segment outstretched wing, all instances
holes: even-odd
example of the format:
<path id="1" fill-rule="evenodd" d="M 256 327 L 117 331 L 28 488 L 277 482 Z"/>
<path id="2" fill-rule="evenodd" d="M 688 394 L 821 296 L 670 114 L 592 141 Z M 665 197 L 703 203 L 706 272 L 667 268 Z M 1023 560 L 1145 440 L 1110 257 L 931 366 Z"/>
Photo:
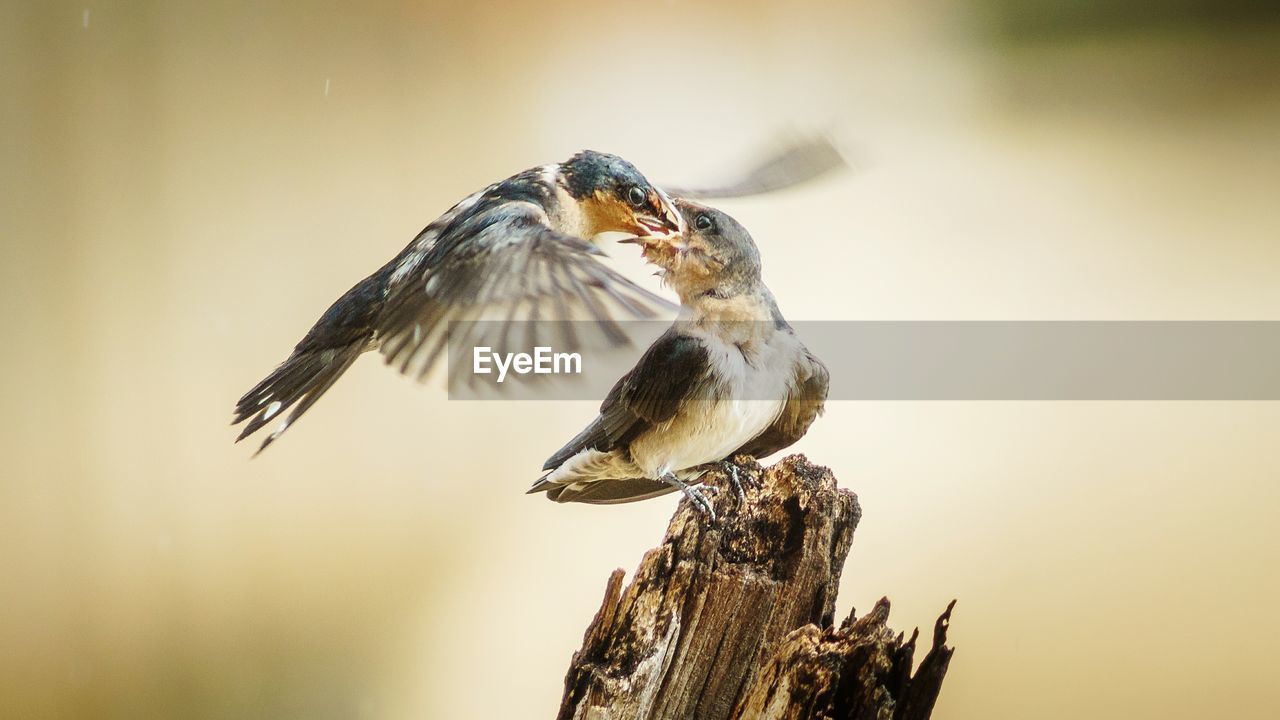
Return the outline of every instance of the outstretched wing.
<path id="1" fill-rule="evenodd" d="M 621 318 L 651 318 L 672 305 L 597 260 L 603 253 L 588 241 L 552 230 L 542 209 L 531 203 L 504 203 L 470 215 L 442 230 L 430 244 L 405 256 L 395 271 L 376 333 L 385 361 L 406 374 L 423 379 L 448 348 L 451 329 L 462 336 L 453 338 L 456 347 L 486 345 L 501 353 L 507 347 L 529 348 L 545 340 L 546 333 L 557 332 L 557 350 L 576 351 L 585 340 L 569 322 L 539 323 L 543 321 L 589 320 L 608 345 L 625 345 L 629 339 L 617 322 Z"/>
<path id="2" fill-rule="evenodd" d="M 692 199 L 732 198 L 773 192 L 810 181 L 834 171 L 849 166 L 844 155 L 829 134 L 821 133 L 792 141 L 764 157 L 746 171 L 737 176 L 710 187 L 663 187 L 670 196 Z"/>
<path id="3" fill-rule="evenodd" d="M 352 288 L 330 307 L 282 364 L 238 401 L 233 424 L 247 423 L 237 441 L 259 431 L 275 418 L 284 417 L 259 447 L 259 453 L 281 435 L 325 393 L 363 351 L 379 347 L 389 363 L 421 379 L 446 349 L 451 320 L 497 320 L 466 325 L 483 333 L 468 340 L 500 350 L 510 343 L 523 343 L 522 348 L 539 345 L 537 333 L 558 330 L 557 349 L 573 353 L 584 341 L 623 346 L 630 341 L 618 325 L 617 318 L 648 318 L 673 306 L 602 264 L 595 256 L 603 254 L 587 241 L 551 230 L 540 207 L 532 202 L 489 202 L 493 186 L 464 200 L 428 226 L 390 263 Z M 594 319 L 586 328 L 570 323 L 541 323 L 520 321 Z"/>

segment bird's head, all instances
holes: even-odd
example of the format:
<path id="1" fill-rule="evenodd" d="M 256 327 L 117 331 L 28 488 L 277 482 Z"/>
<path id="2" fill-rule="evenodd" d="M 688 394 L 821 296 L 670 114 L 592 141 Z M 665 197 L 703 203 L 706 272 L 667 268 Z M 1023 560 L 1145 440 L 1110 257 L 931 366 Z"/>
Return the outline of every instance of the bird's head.
<path id="1" fill-rule="evenodd" d="M 654 186 L 630 163 L 617 156 L 593 151 L 582 151 L 561 165 L 561 170 L 568 193 L 582 206 L 592 235 L 603 232 L 625 232 L 642 238 L 670 236 L 680 231 L 680 217 L 669 198 Z"/>
<path id="2" fill-rule="evenodd" d="M 681 199 L 673 203 L 681 214 L 684 233 L 670 237 L 643 239 L 635 242 L 642 245 L 644 258 L 662 269 L 664 281 L 680 295 L 682 303 L 689 303 L 699 298 L 726 300 L 754 293 L 761 287 L 761 261 L 757 247 L 747 230 L 731 216 L 719 210 Z"/>

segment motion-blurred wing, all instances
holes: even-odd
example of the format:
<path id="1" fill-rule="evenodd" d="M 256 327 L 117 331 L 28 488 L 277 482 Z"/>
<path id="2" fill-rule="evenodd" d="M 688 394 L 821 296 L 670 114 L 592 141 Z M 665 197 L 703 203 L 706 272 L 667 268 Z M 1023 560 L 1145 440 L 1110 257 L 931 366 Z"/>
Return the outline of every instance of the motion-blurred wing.
<path id="1" fill-rule="evenodd" d="M 589 320 L 604 342 L 617 347 L 630 343 L 617 319 L 651 318 L 672 305 L 599 262 L 596 256 L 604 254 L 588 241 L 551 230 L 542 211 L 529 204 L 503 204 L 447 229 L 428 250 L 405 260 L 392 284 L 376 334 L 385 360 L 403 373 L 423 379 L 447 349 L 452 322 L 455 347 L 489 346 L 497 353 L 555 343 L 556 351 L 575 352 L 586 342 L 569 322 L 544 323 L 539 321 Z M 456 383 L 460 373 L 454 373 L 449 382 Z"/>
<path id="2" fill-rule="evenodd" d="M 711 187 L 687 188 L 664 186 L 664 190 L 671 196 L 692 199 L 711 199 L 740 197 L 774 192 L 810 181 L 834 171 L 848 166 L 846 159 L 829 134 L 824 133 L 807 137 L 790 143 L 768 155 L 742 175 Z"/>

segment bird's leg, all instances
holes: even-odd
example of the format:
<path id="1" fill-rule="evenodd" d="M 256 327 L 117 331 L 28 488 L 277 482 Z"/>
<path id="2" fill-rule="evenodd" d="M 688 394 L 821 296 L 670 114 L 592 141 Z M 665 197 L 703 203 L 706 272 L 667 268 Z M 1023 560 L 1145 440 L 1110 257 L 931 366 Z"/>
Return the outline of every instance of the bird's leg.
<path id="1" fill-rule="evenodd" d="M 713 506 L 703 493 L 680 480 L 673 472 L 667 472 L 658 479 L 679 490 L 701 511 L 707 515 L 712 523 L 716 522 L 716 517 Z"/>
<path id="2" fill-rule="evenodd" d="M 743 469 L 732 457 L 726 459 L 697 466 L 693 470 L 705 473 L 717 470 L 724 474 L 728 479 L 739 502 L 738 508 L 744 507 L 746 502 L 745 487 L 759 485 L 759 479 Z M 720 487 L 709 485 L 704 488 L 713 491 L 718 491 Z"/>
<path id="3" fill-rule="evenodd" d="M 740 474 L 738 466 L 730 459 L 726 459 L 719 462 L 720 467 L 728 476 L 738 499 L 739 507 L 745 507 L 746 503 L 746 498 L 742 483 L 740 479 Z"/>

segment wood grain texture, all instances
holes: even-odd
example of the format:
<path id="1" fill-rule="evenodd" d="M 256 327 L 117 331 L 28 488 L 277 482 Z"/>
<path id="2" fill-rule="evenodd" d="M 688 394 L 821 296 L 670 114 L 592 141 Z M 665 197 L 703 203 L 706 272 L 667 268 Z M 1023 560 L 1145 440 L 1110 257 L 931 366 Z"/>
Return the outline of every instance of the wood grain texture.
<path id="1" fill-rule="evenodd" d="M 911 671 L 918 632 L 904 642 L 903 635 L 887 628 L 889 601 L 882 598 L 871 612 L 859 619 L 851 615 L 839 629 L 807 625 L 790 633 L 742 697 L 731 718 L 747 720 L 803 720 L 811 718 L 838 718 L 850 720 L 927 720 L 931 714 L 953 651 L 945 645 L 946 632 L 954 600 L 937 622 L 933 645 L 913 677 Z"/>
<path id="2" fill-rule="evenodd" d="M 794 454 L 765 470 L 747 456 L 737 458 L 747 498 L 742 508 L 724 473 L 715 472 L 705 485 L 717 489 L 713 503 L 719 520 L 713 524 L 686 501 L 681 502 L 660 545 L 646 553 L 628 586 L 620 569 L 610 576 L 603 602 L 570 666 L 559 716 L 560 720 L 726 720 L 730 718 L 927 718 L 946 670 L 945 622 L 940 619 L 940 638 L 914 679 L 910 675 L 915 635 L 907 642 L 887 629 L 887 600 L 865 617 L 832 629 L 839 578 L 861 513 L 855 494 L 837 487 L 831 472 Z"/>

